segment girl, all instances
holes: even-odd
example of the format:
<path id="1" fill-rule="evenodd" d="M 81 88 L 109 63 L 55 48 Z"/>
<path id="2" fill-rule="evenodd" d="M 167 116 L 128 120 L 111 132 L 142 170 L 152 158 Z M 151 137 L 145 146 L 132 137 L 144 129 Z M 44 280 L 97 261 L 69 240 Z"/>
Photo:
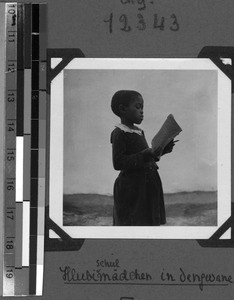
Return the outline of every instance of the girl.
<path id="1" fill-rule="evenodd" d="M 115 93 L 112 99 L 111 105 L 112 111 L 121 119 L 121 124 L 117 125 L 111 134 L 111 139 L 113 154 L 113 163 L 115 170 L 120 170 L 120 173 L 114 184 L 114 199 L 113 226 L 158 226 L 166 223 L 165 209 L 162 185 L 157 169 L 156 160 L 157 155 L 147 144 L 143 131 L 133 124 L 140 124 L 143 119 L 143 98 L 137 91 L 122 90 Z M 163 154 L 171 152 L 175 143 L 171 141 L 164 150 Z"/>

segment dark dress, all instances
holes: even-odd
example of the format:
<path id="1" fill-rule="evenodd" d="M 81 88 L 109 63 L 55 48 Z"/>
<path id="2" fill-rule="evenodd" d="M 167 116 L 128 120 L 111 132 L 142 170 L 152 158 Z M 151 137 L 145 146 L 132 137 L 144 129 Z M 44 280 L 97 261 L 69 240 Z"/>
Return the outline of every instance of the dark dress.
<path id="1" fill-rule="evenodd" d="M 166 223 L 165 209 L 162 185 L 157 169 L 158 168 L 153 158 L 144 157 L 144 155 L 140 152 L 148 147 L 143 131 L 141 135 L 131 132 L 126 132 L 117 127 L 113 131 L 111 134 L 111 140 L 113 152 L 113 164 L 115 169 L 120 171 L 119 175 L 116 180 L 114 186 L 114 199 L 113 226 L 158 226 Z"/>

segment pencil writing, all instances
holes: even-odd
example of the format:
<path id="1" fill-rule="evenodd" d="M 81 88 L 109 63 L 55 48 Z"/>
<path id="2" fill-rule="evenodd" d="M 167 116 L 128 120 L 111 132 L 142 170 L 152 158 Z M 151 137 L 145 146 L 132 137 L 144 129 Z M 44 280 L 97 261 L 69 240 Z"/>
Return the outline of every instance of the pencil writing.
<path id="1" fill-rule="evenodd" d="M 198 285 L 200 290 L 203 291 L 204 286 L 207 285 L 213 285 L 228 284 L 233 283 L 231 275 L 223 274 L 207 273 L 203 272 L 199 273 L 193 272 L 187 272 L 183 269 L 180 267 L 179 269 L 179 273 L 175 273 L 167 272 L 163 269 L 160 276 L 161 281 L 165 283 L 166 282 L 174 283 L 177 282 L 183 284 L 191 285 L 194 284 Z"/>
<path id="2" fill-rule="evenodd" d="M 103 21 L 106 25 L 107 32 L 111 33 L 118 31 L 128 33 L 136 31 L 154 30 L 155 32 L 159 32 L 166 31 L 176 32 L 180 30 L 179 18 L 175 12 L 162 13 L 159 9 L 154 7 L 155 4 L 153 0 L 119 0 L 120 9 L 119 13 L 115 11 L 110 12 Z"/>
<path id="3" fill-rule="evenodd" d="M 81 272 L 75 268 L 73 268 L 69 266 L 65 266 L 64 268 L 60 267 L 59 269 L 62 274 L 62 279 L 63 279 L 65 283 L 86 282 L 118 282 L 141 281 L 148 281 L 152 280 L 152 276 L 147 272 L 141 272 L 136 269 L 129 271 L 125 269 L 121 271 L 119 271 L 115 269 L 110 272 L 104 271 L 102 269 L 98 269 L 88 270 Z"/>
<path id="4" fill-rule="evenodd" d="M 123 13 L 118 15 L 111 12 L 108 17 L 103 20 L 107 25 L 107 29 L 110 34 L 114 32 L 114 30 L 119 30 L 127 33 L 136 30 L 140 31 L 144 31 L 148 28 L 155 30 L 163 31 L 168 30 L 174 32 L 179 31 L 180 27 L 177 15 L 174 13 L 170 14 L 170 16 L 161 16 L 157 13 L 155 13 L 151 16 L 146 18 L 142 13 L 137 13 L 134 19 L 130 18 L 128 14 Z"/>

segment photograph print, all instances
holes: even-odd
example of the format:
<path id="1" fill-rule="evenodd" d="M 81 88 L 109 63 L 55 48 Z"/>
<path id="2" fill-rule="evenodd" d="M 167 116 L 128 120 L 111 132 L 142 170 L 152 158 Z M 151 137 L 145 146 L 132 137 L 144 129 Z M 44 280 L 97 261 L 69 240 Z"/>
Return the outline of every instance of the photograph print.
<path id="1" fill-rule="evenodd" d="M 51 82 L 50 183 L 50 206 L 51 216 L 58 215 L 57 222 L 68 233 L 73 237 L 88 237 L 92 233 L 98 237 L 123 237 L 178 238 L 208 238 L 230 215 L 230 155 L 229 151 L 230 143 L 230 80 L 208 59 L 80 59 L 76 58 Z M 126 225 L 130 230 L 125 230 Z"/>

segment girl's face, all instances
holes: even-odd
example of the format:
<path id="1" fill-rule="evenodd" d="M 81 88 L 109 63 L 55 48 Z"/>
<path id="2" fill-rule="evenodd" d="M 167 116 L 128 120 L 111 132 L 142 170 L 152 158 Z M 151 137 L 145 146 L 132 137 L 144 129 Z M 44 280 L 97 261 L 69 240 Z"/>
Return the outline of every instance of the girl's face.
<path id="1" fill-rule="evenodd" d="M 141 96 L 137 96 L 134 100 L 129 103 L 128 107 L 126 107 L 125 114 L 125 116 L 124 116 L 127 121 L 133 124 L 139 124 L 142 122 L 143 118 L 143 100 Z"/>

